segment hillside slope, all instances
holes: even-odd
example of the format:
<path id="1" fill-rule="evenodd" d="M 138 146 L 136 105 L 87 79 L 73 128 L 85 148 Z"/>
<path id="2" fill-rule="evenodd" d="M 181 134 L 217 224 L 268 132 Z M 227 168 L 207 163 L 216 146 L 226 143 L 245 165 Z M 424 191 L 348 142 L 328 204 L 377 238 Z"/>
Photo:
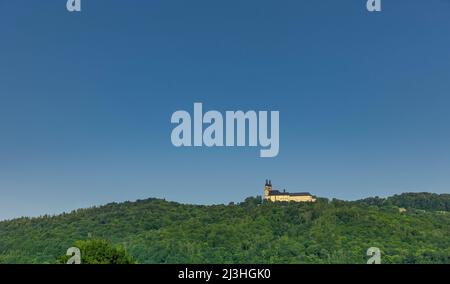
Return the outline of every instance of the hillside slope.
<path id="1" fill-rule="evenodd" d="M 374 246 L 382 249 L 382 263 L 450 263 L 450 213 L 442 209 L 450 203 L 449 195 L 433 195 L 435 207 L 430 203 L 423 201 L 423 195 L 405 194 L 386 199 L 372 198 L 354 202 L 320 199 L 316 204 L 261 202 L 261 198 L 248 198 L 240 204 L 205 206 L 180 204 L 157 199 L 139 200 L 135 202 L 114 203 L 99 207 L 84 209 L 56 216 L 45 216 L 38 218 L 23 218 L 0 222 L 0 263 L 54 263 L 75 241 L 87 239 L 91 237 L 107 239 L 124 246 L 139 263 L 366 263 L 366 249 Z M 407 211 L 401 214 L 398 207 L 407 207 Z M 411 207 L 421 207 L 422 202 L 427 209 Z"/>

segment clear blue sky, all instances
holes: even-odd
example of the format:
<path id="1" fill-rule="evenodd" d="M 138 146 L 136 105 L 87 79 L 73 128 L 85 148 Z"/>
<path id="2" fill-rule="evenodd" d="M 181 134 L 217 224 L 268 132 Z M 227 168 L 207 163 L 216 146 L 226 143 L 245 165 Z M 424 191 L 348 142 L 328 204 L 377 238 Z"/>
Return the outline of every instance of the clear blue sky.
<path id="1" fill-rule="evenodd" d="M 226 203 L 262 193 L 265 178 L 271 178 L 275 187 L 292 191 L 308 191 L 318 196 L 354 199 L 376 195 L 385 196 L 408 191 L 450 193 L 450 1 L 440 0 L 383 1 L 383 13 L 370 15 L 365 9 L 365 0 L 284 0 L 154 0 L 150 1 L 84 0 L 82 14 L 69 14 L 65 9 L 65 0 L 40 1 L 18 0 L 0 0 L 0 219 L 29 215 L 33 216 L 112 202 L 151 197 L 162 197 L 175 201 L 201 204 Z M 188 109 L 197 101 L 203 102 L 205 109 L 230 110 L 280 110 L 280 155 L 271 159 L 259 158 L 259 149 L 215 148 L 174 148 L 170 140 L 170 116 L 175 110 Z"/>

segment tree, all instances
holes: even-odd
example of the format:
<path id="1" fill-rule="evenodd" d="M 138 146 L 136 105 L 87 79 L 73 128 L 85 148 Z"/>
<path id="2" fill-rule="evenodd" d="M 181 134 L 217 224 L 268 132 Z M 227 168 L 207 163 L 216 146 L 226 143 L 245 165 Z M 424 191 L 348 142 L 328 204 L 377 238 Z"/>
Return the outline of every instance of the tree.
<path id="1" fill-rule="evenodd" d="M 84 264 L 134 264 L 135 262 L 132 256 L 130 256 L 122 246 L 117 246 L 113 245 L 110 241 L 101 239 L 92 239 L 88 240 L 76 241 L 74 246 L 80 250 L 81 254 L 81 263 Z M 63 256 L 58 261 L 62 263 L 66 263 L 70 256 Z"/>

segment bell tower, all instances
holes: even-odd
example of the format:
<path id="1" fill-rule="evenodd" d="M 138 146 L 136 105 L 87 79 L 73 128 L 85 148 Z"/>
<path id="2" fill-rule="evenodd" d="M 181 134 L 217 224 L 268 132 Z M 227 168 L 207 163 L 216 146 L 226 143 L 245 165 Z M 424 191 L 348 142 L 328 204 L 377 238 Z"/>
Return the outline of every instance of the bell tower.
<path id="1" fill-rule="evenodd" d="M 267 180 L 266 178 L 266 181 L 264 191 L 264 199 L 268 199 L 272 190 L 272 187 L 271 180 Z"/>

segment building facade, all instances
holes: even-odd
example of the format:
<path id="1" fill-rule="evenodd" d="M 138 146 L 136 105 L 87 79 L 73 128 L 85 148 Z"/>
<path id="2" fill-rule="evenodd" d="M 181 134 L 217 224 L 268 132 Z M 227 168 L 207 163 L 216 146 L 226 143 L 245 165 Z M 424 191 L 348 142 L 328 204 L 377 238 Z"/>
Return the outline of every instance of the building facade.
<path id="1" fill-rule="evenodd" d="M 264 190 L 264 198 L 265 200 L 269 200 L 275 202 L 283 202 L 283 201 L 287 202 L 291 201 L 298 202 L 316 202 L 316 198 L 309 193 L 307 192 L 294 193 L 290 193 L 285 191 L 273 190 L 271 180 L 266 180 L 266 182 Z"/>

